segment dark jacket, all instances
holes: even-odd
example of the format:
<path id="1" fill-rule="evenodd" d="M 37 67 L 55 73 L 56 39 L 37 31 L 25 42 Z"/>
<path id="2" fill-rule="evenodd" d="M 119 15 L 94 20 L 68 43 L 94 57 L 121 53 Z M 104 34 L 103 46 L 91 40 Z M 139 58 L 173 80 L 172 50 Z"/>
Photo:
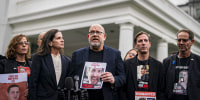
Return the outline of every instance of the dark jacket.
<path id="1" fill-rule="evenodd" d="M 17 61 L 14 59 L 4 59 L 0 60 L 0 73 L 18 73 L 18 67 L 17 69 L 18 65 L 17 67 Z M 31 61 L 27 60 L 26 61 L 28 66 L 30 67 L 31 65 Z"/>
<path id="2" fill-rule="evenodd" d="M 188 95 L 190 100 L 200 100 L 200 94 L 199 96 L 200 90 L 200 56 L 196 55 L 192 53 L 191 52 L 190 65 L 189 63 L 188 79 L 187 87 L 188 89 Z M 163 60 L 163 62 L 166 74 L 166 94 L 168 99 L 170 100 L 173 94 L 173 88 L 175 81 L 175 74 L 176 58 L 177 54 L 172 56 L 171 56 Z"/>
<path id="3" fill-rule="evenodd" d="M 118 100 L 118 91 L 114 89 L 117 89 L 117 87 L 122 87 L 120 86 L 124 85 L 126 79 L 125 78 L 125 74 L 123 64 L 123 62 L 120 55 L 120 51 L 117 50 L 106 46 L 104 46 L 103 51 L 103 62 L 105 62 L 107 63 L 106 72 L 111 72 L 113 75 L 115 79 L 115 83 L 114 86 L 111 86 L 111 84 L 107 82 L 104 82 L 103 84 L 102 91 L 103 89 L 104 100 Z M 89 47 L 88 47 L 77 50 L 73 53 L 72 58 L 72 65 L 73 71 L 72 69 L 73 75 L 79 75 L 80 79 L 82 76 L 82 74 L 85 62 L 88 61 L 89 51 Z M 111 88 L 114 87 L 116 88 Z"/>
<path id="4" fill-rule="evenodd" d="M 149 87 L 148 91 L 152 92 L 156 92 L 157 98 L 157 100 L 163 100 L 165 99 L 164 92 L 164 81 L 162 72 L 163 70 L 163 65 L 158 61 L 151 57 L 150 56 L 148 61 L 149 67 Z M 124 65 L 126 73 L 127 80 L 126 87 L 126 91 L 128 99 L 129 100 L 134 100 L 135 98 L 135 91 L 138 91 L 137 73 L 137 54 L 136 57 L 130 59 L 126 61 L 125 61 Z"/>
<path id="5" fill-rule="evenodd" d="M 0 55 L 0 60 L 5 59 L 6 59 L 6 57 L 2 55 Z"/>
<path id="6" fill-rule="evenodd" d="M 49 54 L 45 56 L 40 56 L 36 54 L 33 59 L 31 72 L 29 88 L 29 92 L 28 99 L 31 100 L 56 100 L 59 98 L 58 93 L 58 88 L 64 89 L 65 79 L 68 75 L 69 68 L 70 66 L 70 62 L 69 58 L 66 57 L 62 55 L 61 56 L 62 70 L 58 86 L 57 84 L 56 77 L 54 67 L 53 60 L 51 56 L 51 54 Z"/>

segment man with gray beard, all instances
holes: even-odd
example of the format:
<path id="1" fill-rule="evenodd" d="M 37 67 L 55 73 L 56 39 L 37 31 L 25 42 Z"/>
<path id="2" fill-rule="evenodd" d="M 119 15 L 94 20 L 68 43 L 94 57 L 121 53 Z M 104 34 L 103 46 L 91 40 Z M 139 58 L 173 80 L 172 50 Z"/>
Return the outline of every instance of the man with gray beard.
<path id="1" fill-rule="evenodd" d="M 77 75 L 81 78 L 82 76 L 83 71 L 85 62 L 102 62 L 107 63 L 106 70 L 106 72 L 102 73 L 101 76 L 101 80 L 103 81 L 103 85 L 101 89 L 88 89 L 89 99 L 90 100 L 118 100 L 118 88 L 124 85 L 126 79 L 125 78 L 125 73 L 122 58 L 121 60 L 121 55 L 120 51 L 104 45 L 104 41 L 106 40 L 106 36 L 107 36 L 104 29 L 102 25 L 98 24 L 94 24 L 90 26 L 89 30 L 88 39 L 89 43 L 89 47 L 82 48 L 78 50 L 75 51 L 72 55 L 72 65 L 71 69 L 72 73 L 72 76 Z M 95 77 L 92 78 L 95 79 Z"/>
<path id="2" fill-rule="evenodd" d="M 157 100 L 164 100 L 164 92 L 162 92 L 164 87 L 163 83 L 164 83 L 162 72 L 162 63 L 149 56 L 149 50 L 151 46 L 150 38 L 150 34 L 145 33 L 147 32 L 140 31 L 142 32 L 137 33 L 134 39 L 134 45 L 137 50 L 138 50 L 138 54 L 133 58 L 129 59 L 130 60 L 125 61 L 124 65 L 126 73 L 127 84 L 125 88 L 128 99 L 129 100 L 134 100 L 135 98 L 135 92 L 139 92 L 143 91 L 150 92 L 155 92 L 157 97 Z M 145 73 L 143 73 L 143 69 L 145 68 Z M 142 76 L 145 75 L 145 77 Z"/>

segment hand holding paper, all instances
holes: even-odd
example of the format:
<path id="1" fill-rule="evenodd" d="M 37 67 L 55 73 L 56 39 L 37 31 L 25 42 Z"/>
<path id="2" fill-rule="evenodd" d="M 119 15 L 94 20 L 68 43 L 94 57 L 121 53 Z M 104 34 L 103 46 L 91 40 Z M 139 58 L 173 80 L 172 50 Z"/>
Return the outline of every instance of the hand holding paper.
<path id="1" fill-rule="evenodd" d="M 112 84 L 114 84 L 115 80 L 114 77 L 111 72 L 104 72 L 103 74 L 102 72 L 101 78 L 103 82 L 108 82 Z"/>

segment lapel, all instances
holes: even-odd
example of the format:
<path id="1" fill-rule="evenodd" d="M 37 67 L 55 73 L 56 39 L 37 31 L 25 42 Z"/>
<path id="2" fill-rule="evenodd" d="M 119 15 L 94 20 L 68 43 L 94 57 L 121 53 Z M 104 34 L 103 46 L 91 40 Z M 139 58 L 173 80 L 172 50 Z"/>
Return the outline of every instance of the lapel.
<path id="1" fill-rule="evenodd" d="M 137 64 L 138 66 L 137 61 L 137 54 L 136 57 L 133 58 L 131 62 L 129 68 L 130 66 L 130 71 L 128 72 L 132 72 L 131 75 L 132 73 L 132 77 L 134 81 L 135 88 L 137 89 L 137 83 L 138 85 L 137 80 Z"/>
<path id="2" fill-rule="evenodd" d="M 189 62 L 189 64 L 190 62 L 189 67 L 188 75 L 190 75 L 189 73 L 194 71 L 191 70 L 194 69 L 190 67 L 195 66 L 195 61 L 196 63 L 195 59 L 196 60 L 193 54 L 191 52 L 191 57 Z M 189 77 L 191 76 L 187 76 Z"/>
<path id="3" fill-rule="evenodd" d="M 168 69 L 168 71 L 172 71 L 170 77 L 171 75 L 172 82 L 176 81 L 175 80 L 175 70 L 177 69 L 175 69 L 177 61 L 176 63 L 176 56 L 178 55 L 174 55 L 173 57 L 172 55 L 172 60 L 170 61 L 170 65 Z"/>
<path id="4" fill-rule="evenodd" d="M 89 51 L 90 47 L 87 47 L 85 51 L 84 49 L 84 52 L 82 54 L 82 58 L 84 61 L 84 65 L 86 60 L 87 61 L 88 61 L 89 53 Z"/>
<path id="5" fill-rule="evenodd" d="M 109 59 L 110 57 L 108 48 L 105 46 L 103 48 L 103 62 L 106 62 L 107 64 L 106 71 L 110 71 L 110 68 L 108 66 Z"/>
<path id="6" fill-rule="evenodd" d="M 47 67 L 49 71 L 49 73 L 51 77 L 49 78 L 48 78 L 50 82 L 50 84 L 51 82 L 53 86 L 56 87 L 57 87 L 56 77 L 55 72 L 53 61 L 51 55 L 52 54 L 48 54 L 45 58 L 45 61 L 47 65 Z"/>
<path id="7" fill-rule="evenodd" d="M 148 65 L 149 65 L 149 89 L 152 90 L 150 89 L 151 87 L 155 87 L 153 85 L 157 83 L 153 83 L 155 80 L 154 80 L 154 68 L 156 70 L 155 68 L 157 67 L 161 67 L 161 66 L 155 66 L 154 63 L 151 57 L 149 57 L 149 59 L 148 59 Z M 156 75 L 155 77 L 157 77 Z M 157 69 L 157 70 L 159 70 Z"/>

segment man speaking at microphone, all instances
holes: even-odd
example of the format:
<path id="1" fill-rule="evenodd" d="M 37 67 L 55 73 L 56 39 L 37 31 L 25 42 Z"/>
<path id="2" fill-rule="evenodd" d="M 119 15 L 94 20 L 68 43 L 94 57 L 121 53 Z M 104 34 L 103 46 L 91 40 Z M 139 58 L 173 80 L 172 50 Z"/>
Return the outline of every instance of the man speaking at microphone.
<path id="1" fill-rule="evenodd" d="M 105 31 L 102 25 L 98 24 L 94 24 L 90 26 L 89 31 L 88 37 L 89 45 L 91 46 L 83 48 L 75 51 L 72 55 L 72 74 L 75 75 L 79 75 L 80 79 L 82 77 L 83 69 L 84 69 L 84 65 L 86 61 L 91 62 L 102 62 L 107 63 L 106 70 L 106 72 L 102 73 L 101 76 L 101 80 L 103 81 L 103 85 L 101 89 L 94 89 L 88 90 L 88 92 L 89 100 L 118 100 L 118 92 L 117 88 L 121 87 L 125 82 L 125 74 L 123 64 L 123 62 L 120 55 L 120 51 L 104 45 L 104 41 L 106 40 L 106 36 Z"/>

